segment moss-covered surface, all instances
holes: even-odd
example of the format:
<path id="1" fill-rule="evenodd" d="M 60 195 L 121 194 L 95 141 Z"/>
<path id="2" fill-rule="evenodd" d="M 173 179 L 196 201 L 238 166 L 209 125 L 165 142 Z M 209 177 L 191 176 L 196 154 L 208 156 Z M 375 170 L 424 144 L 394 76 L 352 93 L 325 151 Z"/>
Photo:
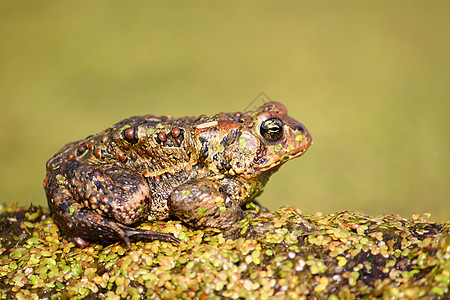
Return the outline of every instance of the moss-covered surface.
<path id="1" fill-rule="evenodd" d="M 133 243 L 131 250 L 120 244 L 106 246 L 95 244 L 81 250 L 65 238 L 49 216 L 47 210 L 39 207 L 21 208 L 0 206 L 0 294 L 2 299 L 81 298 L 95 299 L 188 298 L 250 298 L 267 299 L 275 296 L 281 298 L 315 298 L 345 299 L 382 297 L 448 299 L 450 278 L 450 222 L 439 224 L 426 220 L 426 216 L 414 215 L 410 220 L 397 216 L 384 216 L 372 217 L 358 213 L 343 212 L 324 216 L 303 215 L 297 208 L 286 208 L 241 221 L 231 230 L 224 232 L 216 230 L 196 230 L 186 227 L 178 221 L 157 222 L 144 225 L 149 229 L 172 233 L 183 241 L 179 246 L 159 241 Z"/>

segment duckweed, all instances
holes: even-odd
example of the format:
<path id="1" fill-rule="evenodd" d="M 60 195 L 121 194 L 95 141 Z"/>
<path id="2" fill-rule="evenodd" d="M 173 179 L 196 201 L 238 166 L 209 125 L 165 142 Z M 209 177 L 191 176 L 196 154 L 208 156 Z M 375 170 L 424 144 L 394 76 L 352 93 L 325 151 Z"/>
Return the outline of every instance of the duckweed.
<path id="1" fill-rule="evenodd" d="M 81 250 L 63 236 L 46 209 L 33 206 L 26 208 L 0 206 L 0 299 L 82 298 L 121 299 L 164 299 L 181 298 L 185 299 L 252 298 L 266 299 L 313 298 L 345 299 L 358 298 L 401 298 L 422 297 L 446 300 L 449 296 L 450 272 L 450 221 L 440 224 L 429 221 L 429 215 L 414 215 L 409 219 L 398 216 L 383 216 L 371 217 L 360 213 L 344 212 L 327 215 L 305 215 L 298 209 L 289 207 L 271 212 L 259 212 L 259 216 L 246 218 L 228 230 L 198 230 L 187 227 L 178 221 L 156 222 L 141 225 L 147 229 L 174 234 L 183 241 L 179 246 L 159 241 L 137 241 L 129 250 L 122 244 L 105 245 L 95 244 Z"/>

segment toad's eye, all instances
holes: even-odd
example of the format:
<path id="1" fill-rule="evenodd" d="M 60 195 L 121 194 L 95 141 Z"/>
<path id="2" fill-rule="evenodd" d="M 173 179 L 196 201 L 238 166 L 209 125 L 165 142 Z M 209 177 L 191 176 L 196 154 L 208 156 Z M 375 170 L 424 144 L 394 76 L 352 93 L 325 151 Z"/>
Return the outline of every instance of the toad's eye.
<path id="1" fill-rule="evenodd" d="M 278 118 L 269 118 L 262 123 L 260 127 L 260 134 L 268 141 L 274 142 L 279 140 L 283 135 L 283 122 Z"/>

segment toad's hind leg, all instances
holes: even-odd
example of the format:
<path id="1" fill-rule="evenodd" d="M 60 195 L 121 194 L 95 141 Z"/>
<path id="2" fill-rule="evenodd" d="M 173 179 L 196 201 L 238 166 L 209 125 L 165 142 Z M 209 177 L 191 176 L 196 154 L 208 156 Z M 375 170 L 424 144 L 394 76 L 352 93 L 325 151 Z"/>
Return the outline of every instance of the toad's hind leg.
<path id="1" fill-rule="evenodd" d="M 169 234 L 161 233 L 149 230 L 137 229 L 126 226 L 100 215 L 77 202 L 65 185 L 58 183 L 55 176 L 48 178 L 46 185 L 46 189 L 49 207 L 57 224 L 60 226 L 64 233 L 68 236 L 81 248 L 89 246 L 91 240 L 106 242 L 111 242 L 121 240 L 130 248 L 131 246 L 131 240 L 139 239 L 154 240 L 163 240 L 178 244 L 181 241 Z"/>

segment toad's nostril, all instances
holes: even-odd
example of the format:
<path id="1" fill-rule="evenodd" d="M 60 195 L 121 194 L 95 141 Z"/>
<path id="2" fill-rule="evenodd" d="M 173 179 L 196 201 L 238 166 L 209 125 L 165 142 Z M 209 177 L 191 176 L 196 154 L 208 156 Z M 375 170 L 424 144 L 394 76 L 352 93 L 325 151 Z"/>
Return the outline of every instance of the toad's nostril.
<path id="1" fill-rule="evenodd" d="M 301 133 L 305 131 L 305 127 L 301 124 L 296 124 L 298 125 L 293 126 L 293 129 L 300 132 Z"/>

